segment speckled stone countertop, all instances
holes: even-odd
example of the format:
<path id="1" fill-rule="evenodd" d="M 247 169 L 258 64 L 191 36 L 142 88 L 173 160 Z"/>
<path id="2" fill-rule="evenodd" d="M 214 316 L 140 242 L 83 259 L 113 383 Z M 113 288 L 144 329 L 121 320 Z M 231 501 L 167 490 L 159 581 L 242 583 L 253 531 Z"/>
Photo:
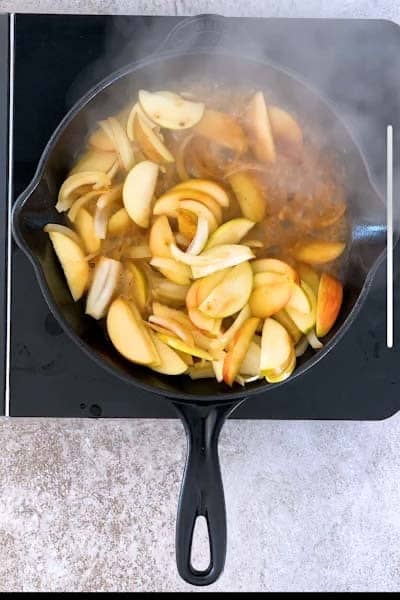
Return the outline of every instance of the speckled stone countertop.
<path id="1" fill-rule="evenodd" d="M 182 591 L 195 589 L 181 581 L 175 568 L 174 543 L 175 514 L 185 451 L 184 431 L 179 421 L 0 419 L 0 470 L 2 477 L 0 496 L 0 591 Z M 223 431 L 220 450 L 227 505 L 229 537 L 227 561 L 223 576 L 207 591 L 397 591 L 400 587 L 400 484 L 400 415 L 378 423 L 337 422 L 229 422 Z M 205 12 L 254 16 L 308 16 L 385 18 L 400 22 L 400 4 L 395 0 L 321 0 L 228 1 L 152 1 L 108 0 L 100 1 L 0 0 L 0 11 L 165 14 L 194 14 Z"/>

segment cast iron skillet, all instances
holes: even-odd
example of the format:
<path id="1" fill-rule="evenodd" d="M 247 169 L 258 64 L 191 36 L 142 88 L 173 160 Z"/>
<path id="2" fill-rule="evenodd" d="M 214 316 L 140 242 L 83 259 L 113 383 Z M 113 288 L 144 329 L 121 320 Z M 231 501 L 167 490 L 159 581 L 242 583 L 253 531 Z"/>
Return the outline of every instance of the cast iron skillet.
<path id="1" fill-rule="evenodd" d="M 97 322 L 84 315 L 83 305 L 72 301 L 62 272 L 43 227 L 47 222 L 64 222 L 54 208 L 59 187 L 70 167 L 78 149 L 82 146 L 88 129 L 100 118 L 116 111 L 134 98 L 140 88 L 155 90 L 174 88 L 174 81 L 184 88 L 185 83 L 200 75 L 212 81 L 235 86 L 239 71 L 242 85 L 264 89 L 324 133 L 329 150 L 334 150 L 343 166 L 352 232 L 343 308 L 334 329 L 325 340 L 324 348 L 316 354 L 308 353 L 302 357 L 292 378 L 297 378 L 317 364 L 339 341 L 356 317 L 365 299 L 385 249 L 385 215 L 384 204 L 372 184 L 363 158 L 349 132 L 326 102 L 314 91 L 291 75 L 271 65 L 213 48 L 215 40 L 221 38 L 222 18 L 198 17 L 182 21 L 171 33 L 162 51 L 116 72 L 100 83 L 76 103 L 60 124 L 47 144 L 32 182 L 15 203 L 12 222 L 15 239 L 32 263 L 42 292 L 54 316 L 77 345 L 103 368 L 132 385 L 134 394 L 146 390 L 163 397 L 174 405 L 185 426 L 188 444 L 188 453 L 179 504 L 176 535 L 176 556 L 179 573 L 187 582 L 204 586 L 215 581 L 223 570 L 226 552 L 226 522 L 224 496 L 218 458 L 218 438 L 224 421 L 240 403 L 250 396 L 261 394 L 260 401 L 267 402 L 270 385 L 262 381 L 252 383 L 244 389 L 236 385 L 231 389 L 212 380 L 193 381 L 183 376 L 171 378 L 129 363 L 113 349 Z M 201 515 L 207 519 L 210 547 L 210 563 L 207 569 L 198 572 L 191 564 L 191 545 L 196 518 Z M 180 39 L 191 37 L 191 50 L 176 50 Z"/>

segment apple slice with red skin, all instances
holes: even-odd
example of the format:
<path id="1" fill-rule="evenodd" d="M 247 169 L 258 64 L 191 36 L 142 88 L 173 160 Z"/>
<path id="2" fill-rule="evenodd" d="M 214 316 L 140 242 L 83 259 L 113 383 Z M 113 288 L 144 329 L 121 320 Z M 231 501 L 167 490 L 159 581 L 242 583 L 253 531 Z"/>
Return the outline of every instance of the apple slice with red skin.
<path id="1" fill-rule="evenodd" d="M 243 361 L 248 351 L 251 342 L 259 322 L 258 318 L 251 317 L 246 321 L 244 323 L 235 335 L 229 346 L 228 351 L 225 357 L 223 367 L 223 378 L 225 383 L 230 386 L 232 385 Z"/>
<path id="2" fill-rule="evenodd" d="M 343 286 L 336 278 L 326 273 L 322 273 L 318 290 L 316 316 L 316 334 L 319 338 L 325 336 L 332 328 L 337 318 L 342 304 L 343 294 Z"/>

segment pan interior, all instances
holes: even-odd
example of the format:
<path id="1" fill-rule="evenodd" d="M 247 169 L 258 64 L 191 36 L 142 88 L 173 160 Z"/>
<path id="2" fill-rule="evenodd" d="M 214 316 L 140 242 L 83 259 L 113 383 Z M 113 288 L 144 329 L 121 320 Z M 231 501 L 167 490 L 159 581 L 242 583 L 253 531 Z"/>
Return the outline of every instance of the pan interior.
<path id="1" fill-rule="evenodd" d="M 203 53 L 172 56 L 134 67 L 107 85 L 88 102 L 82 102 L 73 109 L 71 116 L 45 150 L 43 165 L 34 193 L 23 202 L 24 194 L 17 204 L 14 214 L 14 228 L 17 238 L 34 263 L 46 298 L 54 314 L 73 337 L 86 350 L 91 351 L 96 359 L 112 368 L 117 374 L 134 383 L 157 388 L 157 392 L 169 396 L 189 395 L 199 399 L 209 397 L 223 398 L 235 391 L 241 392 L 242 388 L 227 388 L 210 379 L 193 381 L 186 376 L 166 377 L 128 362 L 116 352 L 105 336 L 102 327 L 95 321 L 85 315 L 83 304 L 73 302 L 47 234 L 43 233 L 43 226 L 49 222 L 64 222 L 64 217 L 54 209 L 59 187 L 84 143 L 87 134 L 97 120 L 116 112 L 136 97 L 139 89 L 183 89 L 200 78 L 235 88 L 239 80 L 240 86 L 265 90 L 276 101 L 300 114 L 305 121 L 310 121 L 326 142 L 326 147 L 337 154 L 337 158 L 344 167 L 344 179 L 352 231 L 344 300 L 341 316 L 328 336 L 332 343 L 358 300 L 369 272 L 385 247 L 384 206 L 370 182 L 364 161 L 349 132 L 325 102 L 304 84 L 272 66 L 234 57 Z M 298 370 L 311 367 L 318 356 L 309 351 L 298 361 Z M 249 392 L 264 391 L 270 386 L 261 380 L 248 386 Z"/>

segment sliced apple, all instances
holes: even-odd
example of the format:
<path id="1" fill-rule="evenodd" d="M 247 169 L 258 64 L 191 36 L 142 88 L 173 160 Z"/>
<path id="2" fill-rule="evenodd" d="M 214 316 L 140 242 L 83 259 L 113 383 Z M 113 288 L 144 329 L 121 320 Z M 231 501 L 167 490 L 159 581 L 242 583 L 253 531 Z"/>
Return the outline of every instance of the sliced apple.
<path id="1" fill-rule="evenodd" d="M 308 265 L 305 263 L 299 263 L 297 266 L 297 271 L 302 281 L 308 284 L 314 293 L 317 298 L 319 285 L 320 278 L 320 274 L 318 273 Z"/>
<path id="2" fill-rule="evenodd" d="M 190 347 L 195 345 L 193 336 L 189 330 L 189 329 L 182 325 L 181 323 L 170 317 L 162 317 L 154 315 L 150 315 L 148 320 L 150 324 L 154 324 L 159 326 L 165 329 L 167 335 L 174 335 L 179 338 L 186 342 Z"/>
<path id="3" fill-rule="evenodd" d="M 111 185 L 111 181 L 107 174 L 99 171 L 84 171 L 69 176 L 63 183 L 59 191 L 57 204 L 55 209 L 59 212 L 63 212 L 71 208 L 74 198 L 73 193 L 79 188 L 83 186 L 87 186 L 97 185 L 106 188 Z"/>
<path id="4" fill-rule="evenodd" d="M 254 273 L 257 274 L 259 273 L 270 272 L 284 275 L 297 284 L 299 281 L 299 277 L 295 270 L 287 263 L 283 261 L 277 259 L 271 258 L 265 258 L 252 261 L 251 265 Z"/>
<path id="5" fill-rule="evenodd" d="M 140 364 L 156 366 L 160 364 L 160 358 L 150 332 L 146 327 L 137 308 L 133 302 L 129 302 L 121 298 L 117 298 L 112 303 L 108 311 L 107 318 L 107 329 L 110 339 L 117 351 L 127 359 L 136 363 Z"/>
<path id="6" fill-rule="evenodd" d="M 261 189 L 251 174 L 247 172 L 236 172 L 227 177 L 232 188 L 244 217 L 254 222 L 260 222 L 264 219 L 266 211 L 266 200 Z"/>
<path id="7" fill-rule="evenodd" d="M 330 331 L 336 320 L 341 307 L 343 296 L 343 286 L 337 279 L 332 276 L 325 273 L 322 273 L 320 280 L 317 299 L 316 320 L 316 333 L 318 337 L 323 337 Z"/>
<path id="8" fill-rule="evenodd" d="M 82 208 L 79 212 L 77 216 L 75 221 L 75 225 L 76 229 L 84 244 L 86 251 L 90 254 L 98 252 L 101 246 L 101 242 L 99 238 L 95 235 L 94 226 L 94 221 L 93 217 L 86 209 Z"/>
<path id="9" fill-rule="evenodd" d="M 294 346 L 293 342 L 284 326 L 277 321 L 271 318 L 267 318 L 264 323 L 262 332 L 261 345 L 261 351 L 260 368 L 261 372 L 264 376 L 269 373 L 276 373 L 286 368 L 294 352 Z"/>
<path id="10" fill-rule="evenodd" d="M 108 191 L 106 190 L 98 189 L 97 190 L 93 190 L 84 194 L 74 201 L 71 207 L 68 212 L 68 219 L 72 222 L 74 222 L 79 212 L 82 208 L 87 207 L 88 204 L 97 199 Z"/>
<path id="11" fill-rule="evenodd" d="M 202 136 L 231 150 L 240 154 L 246 152 L 248 146 L 247 139 L 243 130 L 236 119 L 229 114 L 210 109 L 207 109 L 199 123 L 194 127 L 197 134 Z"/>
<path id="12" fill-rule="evenodd" d="M 249 305 L 245 305 L 239 313 L 230 327 L 220 336 L 215 340 L 212 341 L 210 347 L 210 352 L 216 351 L 223 348 L 227 347 L 230 343 L 239 329 L 241 328 L 245 321 L 251 317 L 251 313 Z"/>
<path id="13" fill-rule="evenodd" d="M 188 308 L 188 314 L 190 319 L 193 324 L 201 330 L 206 332 L 212 335 L 216 336 L 220 333 L 220 329 L 222 320 L 209 317 L 204 314 L 196 307 L 191 307 L 193 308 Z"/>
<path id="14" fill-rule="evenodd" d="M 133 167 L 129 172 L 125 180 L 123 187 L 123 198 L 124 206 L 132 220 L 141 227 L 146 228 L 149 226 L 151 211 L 151 205 L 157 181 L 159 170 L 158 165 L 150 161 L 142 161 Z"/>
<path id="15" fill-rule="evenodd" d="M 203 116 L 205 107 L 203 103 L 186 100 L 176 94 L 168 95 L 157 93 L 152 93 L 141 89 L 138 94 L 140 105 L 147 117 L 160 126 L 167 129 L 178 130 L 190 128 L 197 124 Z"/>
<path id="16" fill-rule="evenodd" d="M 192 240 L 196 232 L 197 228 L 197 222 L 198 218 L 195 214 L 189 211 L 179 209 L 177 212 L 178 227 L 179 231 L 184 237 L 190 241 Z"/>
<path id="17" fill-rule="evenodd" d="M 165 215 L 161 215 L 156 218 L 151 228 L 149 239 L 149 244 L 151 252 L 154 257 L 161 257 L 170 258 L 172 257 L 170 249 L 170 245 L 174 242 L 174 237 L 168 219 Z"/>
<path id="18" fill-rule="evenodd" d="M 165 305 L 158 302 L 153 302 L 152 307 L 153 314 L 160 317 L 173 319 L 188 329 L 191 329 L 192 324 L 190 320 L 186 314 L 182 311 L 171 308 Z"/>
<path id="19" fill-rule="evenodd" d="M 262 318 L 267 318 L 274 314 L 286 306 L 291 296 L 293 284 L 288 281 L 281 282 L 262 285 L 254 289 L 250 297 L 249 302 L 250 309 L 253 315 Z"/>
<path id="20" fill-rule="evenodd" d="M 186 305 L 188 309 L 197 307 L 199 303 L 197 297 L 197 295 L 201 281 L 196 281 L 191 285 L 186 296 Z"/>
<path id="21" fill-rule="evenodd" d="M 165 215 L 172 218 L 178 218 L 178 212 L 180 208 L 180 202 L 176 197 L 172 197 L 167 193 L 159 198 L 155 203 L 153 209 L 153 214 L 158 216 L 161 215 Z"/>
<path id="22" fill-rule="evenodd" d="M 260 374 L 260 367 L 261 349 L 259 345 L 253 341 L 251 341 L 249 347 L 241 364 L 239 370 L 240 374 L 247 376 L 255 376 Z"/>
<path id="23" fill-rule="evenodd" d="M 169 194 L 181 200 L 195 200 L 199 202 L 208 208 L 213 214 L 219 224 L 222 220 L 222 210 L 220 204 L 211 196 L 199 190 L 192 189 L 184 187 L 178 189 L 172 190 Z"/>
<path id="24" fill-rule="evenodd" d="M 209 294 L 202 302 L 199 306 L 199 309 L 208 316 L 215 318 L 224 318 L 233 315 L 242 309 L 248 302 L 253 286 L 253 276 L 251 268 L 248 262 L 244 262 L 234 267 L 227 273 L 223 279 Z"/>
<path id="25" fill-rule="evenodd" d="M 276 143 L 279 144 L 285 148 L 291 149 L 295 149 L 302 145 L 303 141 L 303 135 L 302 130 L 296 120 L 291 114 L 279 107 L 270 105 L 268 108 L 269 119 L 273 137 Z"/>
<path id="26" fill-rule="evenodd" d="M 116 158 L 116 153 L 94 149 L 90 149 L 83 153 L 74 166 L 70 173 L 70 175 L 81 172 L 96 171 L 107 173 L 114 163 Z"/>
<path id="27" fill-rule="evenodd" d="M 209 353 L 202 349 L 194 346 L 190 346 L 181 340 L 173 336 L 167 336 L 162 334 L 158 334 L 159 339 L 163 341 L 171 347 L 175 349 L 190 355 L 196 357 L 207 360 L 212 360 L 212 357 Z"/>
<path id="28" fill-rule="evenodd" d="M 223 187 L 219 184 L 211 180 L 203 179 L 189 179 L 175 186 L 172 190 L 183 189 L 181 188 L 187 189 L 196 190 L 204 193 L 214 198 L 218 202 L 221 207 L 228 207 L 230 203 L 228 194 Z"/>
<path id="29" fill-rule="evenodd" d="M 196 302 L 195 306 L 199 306 L 208 296 L 223 280 L 228 273 L 229 273 L 230 269 L 223 269 L 225 270 L 218 271 L 197 281 L 194 285 L 195 287 L 197 284 L 196 291 Z"/>
<path id="30" fill-rule="evenodd" d="M 113 236 L 120 235 L 125 233 L 132 227 L 133 223 L 130 217 L 125 208 L 119 208 L 110 218 L 108 222 L 108 226 L 107 231 L 109 235 Z"/>
<path id="31" fill-rule="evenodd" d="M 305 313 L 307 314 L 311 312 L 311 306 L 307 296 L 303 289 L 297 284 L 293 284 L 291 296 L 287 304 L 286 309 L 293 309 L 299 312 Z"/>
<path id="32" fill-rule="evenodd" d="M 252 259 L 254 255 L 248 247 L 237 244 L 228 244 L 217 246 L 206 250 L 197 258 L 203 258 L 207 261 L 203 264 L 192 266 L 192 274 L 194 279 L 200 278 L 229 267 L 232 267 Z"/>
<path id="33" fill-rule="evenodd" d="M 345 248 L 346 244 L 341 242 L 321 241 L 314 241 L 297 246 L 294 251 L 295 258 L 300 261 L 313 265 L 323 264 L 334 260 L 342 254 Z"/>
<path id="34" fill-rule="evenodd" d="M 214 378 L 215 374 L 214 370 L 212 365 L 207 364 L 203 366 L 195 366 L 188 369 L 188 373 L 190 377 L 192 380 L 203 379 Z"/>
<path id="35" fill-rule="evenodd" d="M 218 222 L 213 212 L 206 206 L 201 202 L 194 200 L 181 200 L 179 203 L 179 208 L 185 210 L 189 211 L 197 216 L 197 218 L 202 217 L 206 219 L 208 223 L 210 233 L 213 233 L 218 227 Z"/>
<path id="36" fill-rule="evenodd" d="M 97 150 L 109 152 L 115 152 L 115 147 L 112 139 L 102 128 L 98 128 L 91 134 L 88 140 L 89 145 Z"/>
<path id="37" fill-rule="evenodd" d="M 303 334 L 288 314 L 284 308 L 279 311 L 273 314 L 273 318 L 286 328 L 288 332 L 293 340 L 294 344 L 297 344 L 300 340 Z"/>
<path id="38" fill-rule="evenodd" d="M 299 311 L 296 307 L 296 302 L 294 307 L 288 304 L 285 309 L 287 313 L 302 333 L 306 334 L 314 327 L 316 320 L 316 306 L 317 304 L 315 295 L 310 286 L 301 280 L 301 288 L 306 297 L 310 307 L 308 312 Z M 303 302 L 302 298 L 301 302 Z"/>
<path id="39" fill-rule="evenodd" d="M 186 285 L 190 283 L 191 275 L 191 270 L 188 266 L 177 261 L 172 258 L 153 257 L 150 262 L 151 266 L 157 268 L 166 278 L 175 283 L 182 285 Z"/>
<path id="40" fill-rule="evenodd" d="M 125 265 L 126 269 L 128 270 L 132 277 L 133 295 L 141 312 L 144 311 L 148 301 L 149 292 L 147 279 L 142 269 L 136 264 L 134 262 L 128 261 Z"/>
<path id="41" fill-rule="evenodd" d="M 208 221 L 203 217 L 199 217 L 197 223 L 197 227 L 196 232 L 186 250 L 186 254 L 191 254 L 196 256 L 199 255 L 206 245 L 208 238 L 209 229 L 208 225 Z"/>
<path id="42" fill-rule="evenodd" d="M 136 115 L 133 124 L 134 137 L 141 150 L 148 159 L 159 164 L 172 163 L 175 161 L 174 157 L 165 145 L 160 138 L 138 113 Z"/>
<path id="43" fill-rule="evenodd" d="M 151 335 L 154 345 L 158 355 L 158 360 L 156 364 L 149 364 L 151 369 L 157 372 L 168 375 L 180 375 L 187 371 L 188 366 L 184 360 L 169 346 L 165 343 L 156 335 Z"/>
<path id="44" fill-rule="evenodd" d="M 68 237 L 83 249 L 83 244 L 82 240 L 78 234 L 73 230 L 66 226 L 58 224 L 53 223 L 49 223 L 44 227 L 44 231 L 49 234 L 54 232 L 59 233 Z"/>
<path id="45" fill-rule="evenodd" d="M 249 135 L 249 143 L 254 154 L 259 161 L 267 163 L 275 161 L 276 157 L 274 138 L 272 132 L 269 114 L 263 92 L 257 91 L 250 101 L 246 111 L 244 121 L 246 130 Z"/>
<path id="46" fill-rule="evenodd" d="M 123 250 L 123 254 L 122 254 L 124 258 L 137 259 L 147 259 L 152 257 L 149 245 L 143 244 L 143 245 L 133 246 L 127 248 Z"/>
<path id="47" fill-rule="evenodd" d="M 278 283 L 284 282 L 289 280 L 290 281 L 288 277 L 284 274 L 271 272 L 269 271 L 258 273 L 254 275 L 254 288 L 267 284 Z"/>
<path id="48" fill-rule="evenodd" d="M 137 101 L 131 109 L 129 113 L 126 126 L 126 130 L 128 137 L 131 141 L 135 141 L 134 128 L 134 121 L 136 116 L 139 115 L 141 120 L 145 122 L 147 126 L 153 129 L 157 127 L 157 125 L 147 117 L 140 105 Z"/>
<path id="49" fill-rule="evenodd" d="M 228 221 L 223 224 L 211 235 L 207 244 L 208 249 L 221 244 L 236 244 L 241 241 L 255 224 L 253 221 L 243 218 L 236 218 Z"/>
<path id="50" fill-rule="evenodd" d="M 88 263 L 85 258 L 84 252 L 80 244 L 68 235 L 55 231 L 49 231 L 49 235 L 55 251 L 63 270 L 72 296 L 75 301 L 79 300 L 85 291 L 87 287 L 89 279 L 89 268 Z"/>
<path id="51" fill-rule="evenodd" d="M 186 296 L 189 289 L 189 285 L 180 285 L 166 279 L 161 279 L 157 281 L 152 289 L 152 292 L 155 298 L 173 305 L 174 306 L 183 306 L 185 303 Z"/>
<path id="52" fill-rule="evenodd" d="M 236 333 L 228 349 L 223 366 L 223 378 L 225 383 L 231 386 L 234 381 L 236 376 L 239 372 L 242 363 L 247 353 L 254 334 L 259 323 L 259 319 L 252 317 L 247 320 Z"/>
<path id="53" fill-rule="evenodd" d="M 116 292 L 121 271 L 121 262 L 109 258 L 101 257 L 96 266 L 88 294 L 86 306 L 86 313 L 96 319 L 100 319 L 105 316 L 108 307 L 112 299 Z"/>
<path id="54" fill-rule="evenodd" d="M 279 383 L 284 381 L 290 377 L 294 370 L 296 365 L 296 353 L 293 351 L 288 362 L 284 369 L 273 370 L 269 371 L 265 371 L 264 375 L 266 379 L 269 383 Z"/>
<path id="55" fill-rule="evenodd" d="M 110 117 L 105 121 L 98 122 L 103 129 L 106 123 L 107 125 L 105 131 L 113 140 L 115 148 L 119 157 L 121 163 L 127 172 L 134 165 L 134 157 L 133 148 L 124 128 L 118 120 L 114 117 Z"/>

